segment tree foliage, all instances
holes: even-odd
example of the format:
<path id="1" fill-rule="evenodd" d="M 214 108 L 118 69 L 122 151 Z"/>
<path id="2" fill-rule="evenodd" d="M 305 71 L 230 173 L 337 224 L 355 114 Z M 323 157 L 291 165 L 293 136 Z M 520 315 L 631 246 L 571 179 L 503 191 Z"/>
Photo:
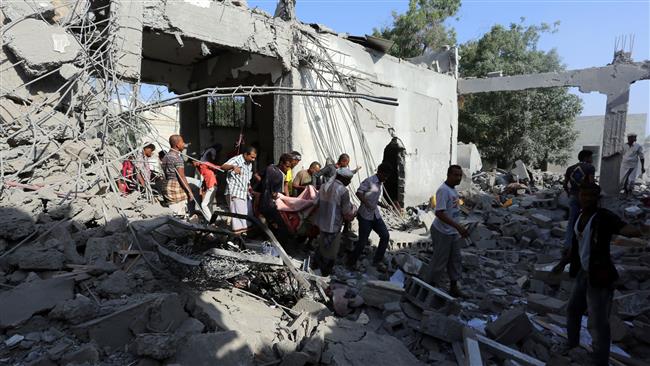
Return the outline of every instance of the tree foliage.
<path id="1" fill-rule="evenodd" d="M 543 169 L 549 163 L 564 164 L 568 160 L 571 147 L 577 135 L 573 132 L 573 122 L 582 110 L 582 102 L 580 98 L 569 93 L 567 88 L 546 88 L 521 91 L 481 93 L 463 96 L 459 105 L 459 141 L 476 143 L 484 159 L 506 168 L 518 159 Z M 541 33 L 556 31 L 557 25 L 524 26 L 522 23 L 512 24 L 507 28 L 497 24 L 486 34 L 478 40 L 467 42 L 460 47 L 460 73 L 463 78 L 472 77 L 486 77 L 489 72 L 502 71 L 504 75 L 511 75 L 561 71 L 565 69 L 556 50 L 542 51 L 537 48 Z"/>
<path id="2" fill-rule="evenodd" d="M 409 58 L 419 56 L 428 50 L 434 50 L 444 45 L 452 45 L 456 43 L 455 34 L 453 29 L 445 27 L 444 20 L 454 15 L 460 7 L 460 0 L 410 0 L 408 10 L 403 14 L 393 13 L 393 25 L 379 29 L 374 29 L 375 36 L 391 40 L 395 42 L 389 53 L 394 56 L 402 58 Z"/>

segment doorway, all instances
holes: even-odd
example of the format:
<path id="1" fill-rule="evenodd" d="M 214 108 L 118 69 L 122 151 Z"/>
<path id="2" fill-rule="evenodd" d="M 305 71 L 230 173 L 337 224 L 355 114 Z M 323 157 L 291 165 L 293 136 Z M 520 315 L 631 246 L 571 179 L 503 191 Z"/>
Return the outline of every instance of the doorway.
<path id="1" fill-rule="evenodd" d="M 399 204 L 400 207 L 404 208 L 405 184 L 405 148 L 400 139 L 394 136 L 384 150 L 382 162 L 390 165 L 393 169 L 392 173 L 385 183 L 385 192 L 392 201 Z"/>

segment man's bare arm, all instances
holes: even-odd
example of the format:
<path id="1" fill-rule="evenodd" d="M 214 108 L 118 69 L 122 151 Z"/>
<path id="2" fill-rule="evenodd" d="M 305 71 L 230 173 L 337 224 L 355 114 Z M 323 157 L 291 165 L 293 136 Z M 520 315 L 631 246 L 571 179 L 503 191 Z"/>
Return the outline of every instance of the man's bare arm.
<path id="1" fill-rule="evenodd" d="M 459 233 L 464 238 L 469 236 L 468 230 L 455 221 L 446 214 L 444 210 L 440 210 L 435 212 L 435 216 L 443 222 L 455 228 Z"/>

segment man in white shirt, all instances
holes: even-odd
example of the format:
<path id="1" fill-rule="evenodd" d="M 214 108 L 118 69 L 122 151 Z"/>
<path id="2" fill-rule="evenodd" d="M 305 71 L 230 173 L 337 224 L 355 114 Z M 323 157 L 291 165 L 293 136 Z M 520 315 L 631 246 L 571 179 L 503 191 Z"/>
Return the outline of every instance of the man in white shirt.
<path id="1" fill-rule="evenodd" d="M 326 276 L 330 274 L 333 267 L 339 250 L 340 242 L 340 234 L 344 223 L 353 220 L 356 212 L 355 208 L 351 202 L 347 187 L 350 183 L 354 173 L 347 168 L 341 168 L 337 170 L 335 179 L 329 181 L 322 186 L 319 192 L 317 201 L 318 209 L 316 220 L 316 225 L 320 228 L 319 241 L 319 246 L 316 253 L 314 262 L 321 270 L 322 275 Z"/>
<path id="2" fill-rule="evenodd" d="M 641 175 L 645 174 L 643 147 L 636 142 L 637 136 L 634 132 L 627 135 L 628 141 L 624 146 L 623 151 L 623 155 L 621 167 L 621 181 L 625 194 L 629 194 L 633 189 L 635 181 L 638 175 L 639 160 L 640 160 L 641 170 Z"/>
<path id="3" fill-rule="evenodd" d="M 235 156 L 222 165 L 221 169 L 227 172 L 227 187 L 226 194 L 229 198 L 230 212 L 245 215 L 252 214 L 252 204 L 250 192 L 250 185 L 253 174 L 252 169 L 252 162 L 254 162 L 257 156 L 257 152 L 255 148 L 251 147 L 247 147 L 242 150 L 242 154 Z M 236 233 L 242 233 L 248 230 L 250 225 L 247 219 L 232 218 L 232 230 Z"/>
<path id="4" fill-rule="evenodd" d="M 381 270 L 386 269 L 382 261 L 390 239 L 389 233 L 381 215 L 379 208 L 382 205 L 380 201 L 383 194 L 383 184 L 389 176 L 392 169 L 389 164 L 383 163 L 378 166 L 376 174 L 365 179 L 358 188 L 356 195 L 361 202 L 358 212 L 357 217 L 359 224 L 359 236 L 354 250 L 348 259 L 347 265 L 351 267 L 355 265 L 368 242 L 368 238 L 371 231 L 375 231 L 378 235 L 380 239 L 377 250 L 374 255 L 372 265 Z"/>
<path id="5" fill-rule="evenodd" d="M 460 217 L 459 200 L 459 195 L 455 187 L 461 183 L 463 172 L 461 166 L 453 165 L 448 168 L 446 181 L 437 189 L 436 196 L 435 218 L 430 230 L 433 246 L 433 252 L 429 264 L 421 269 L 420 276 L 425 282 L 435 286 L 443 272 L 447 272 L 450 282 L 450 294 L 455 297 L 466 297 L 457 285 L 462 273 L 461 250 L 462 238 L 468 237 L 468 230 L 458 222 Z"/>

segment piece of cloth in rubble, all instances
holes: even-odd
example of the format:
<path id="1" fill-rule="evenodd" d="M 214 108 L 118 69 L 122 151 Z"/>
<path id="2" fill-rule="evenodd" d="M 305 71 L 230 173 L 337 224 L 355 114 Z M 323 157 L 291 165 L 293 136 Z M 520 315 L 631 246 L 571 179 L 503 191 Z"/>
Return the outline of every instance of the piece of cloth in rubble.
<path id="1" fill-rule="evenodd" d="M 349 192 L 346 186 L 337 179 L 335 179 L 323 185 L 319 192 L 317 200 L 318 208 L 316 219 L 316 224 L 322 232 L 333 233 L 341 232 L 340 231 L 346 218 L 349 220 L 353 217 L 355 209 L 350 200 Z"/>
<path id="2" fill-rule="evenodd" d="M 168 153 L 165 156 L 162 161 L 162 168 L 165 181 L 173 180 L 178 181 L 178 169 L 184 168 L 184 162 L 179 151 L 175 149 L 170 149 Z"/>
<path id="3" fill-rule="evenodd" d="M 183 189 L 179 180 L 170 180 L 172 179 L 166 181 L 163 190 L 163 198 L 168 204 L 172 204 L 188 200 L 188 196 L 184 189 Z"/>
<path id="4" fill-rule="evenodd" d="M 445 214 L 451 219 L 455 221 L 459 220 L 460 214 L 459 204 L 460 198 L 458 193 L 456 190 L 445 183 L 443 183 L 436 192 L 436 204 L 435 211 L 445 211 Z M 436 217 L 433 223 L 433 227 L 437 229 L 440 232 L 447 235 L 459 235 L 458 231 L 453 227 L 443 222 Z"/>
<path id="5" fill-rule="evenodd" d="M 358 212 L 358 215 L 367 220 L 371 220 L 381 218 L 381 215 L 378 204 L 383 194 L 383 186 L 376 174 L 365 179 L 361 184 L 357 190 L 357 193 L 361 193 L 366 198 L 366 202 L 361 202 Z"/>
<path id="6" fill-rule="evenodd" d="M 571 195 L 577 196 L 578 195 L 580 184 L 581 186 L 587 176 L 591 176 L 591 177 L 595 176 L 595 168 L 592 164 L 585 162 L 580 162 L 576 164 L 571 166 L 566 170 L 565 177 L 568 181 L 569 193 Z"/>
<path id="7" fill-rule="evenodd" d="M 232 165 L 240 168 L 240 174 L 236 174 L 233 170 L 227 172 L 227 188 L 225 194 L 244 199 L 249 199 L 249 187 L 252 177 L 252 164 L 244 159 L 243 153 L 228 160 L 224 165 Z"/>

